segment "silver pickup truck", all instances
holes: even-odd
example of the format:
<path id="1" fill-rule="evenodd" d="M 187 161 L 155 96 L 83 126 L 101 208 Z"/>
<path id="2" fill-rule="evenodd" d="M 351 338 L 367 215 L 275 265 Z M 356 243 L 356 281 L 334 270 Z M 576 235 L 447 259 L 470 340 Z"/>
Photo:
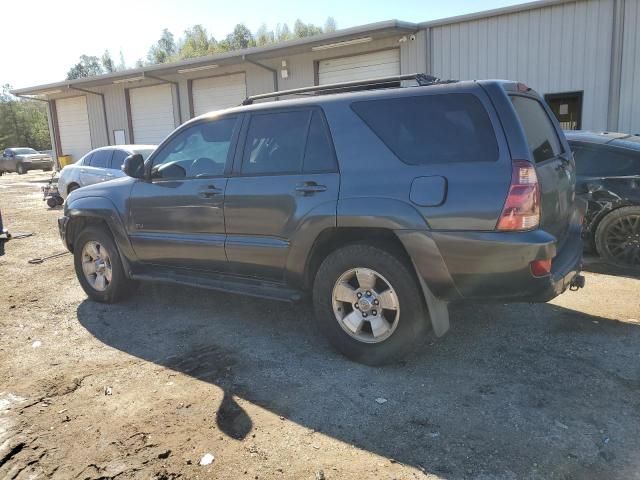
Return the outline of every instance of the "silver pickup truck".
<path id="1" fill-rule="evenodd" d="M 4 150 L 0 160 L 0 175 L 6 172 L 15 172 L 19 174 L 24 174 L 31 170 L 37 170 L 52 171 L 54 163 L 52 157 L 47 154 L 40 153 L 31 148 L 23 147 L 17 148 L 8 148 Z"/>

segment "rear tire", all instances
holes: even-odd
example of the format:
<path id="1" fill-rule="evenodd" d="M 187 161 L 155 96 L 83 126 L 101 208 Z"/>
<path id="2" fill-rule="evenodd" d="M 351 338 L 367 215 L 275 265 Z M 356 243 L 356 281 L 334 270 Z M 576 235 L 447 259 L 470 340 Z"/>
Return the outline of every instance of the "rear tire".
<path id="1" fill-rule="evenodd" d="M 422 294 L 410 264 L 381 248 L 366 244 L 352 244 L 333 251 L 322 263 L 316 274 L 313 291 L 313 300 L 317 325 L 335 349 L 352 360 L 370 365 L 381 365 L 395 362 L 407 355 L 424 336 L 430 325 Z"/>
<path id="2" fill-rule="evenodd" d="M 595 242 L 598 253 L 605 261 L 617 265 L 629 267 L 640 267 L 640 206 L 630 206 L 616 209 L 605 216 L 600 222 L 596 230 L 595 237 Z"/>
<path id="3" fill-rule="evenodd" d="M 16 173 L 20 174 L 18 175 L 23 175 L 27 173 L 27 170 L 25 166 L 21 163 L 19 163 L 16 167 Z"/>
<path id="4" fill-rule="evenodd" d="M 110 234 L 104 227 L 92 226 L 83 230 L 78 236 L 74 244 L 74 264 L 77 277 L 83 289 L 92 300 L 104 303 L 116 303 L 130 295 L 134 291 L 137 284 L 126 276 L 119 252 Z"/>

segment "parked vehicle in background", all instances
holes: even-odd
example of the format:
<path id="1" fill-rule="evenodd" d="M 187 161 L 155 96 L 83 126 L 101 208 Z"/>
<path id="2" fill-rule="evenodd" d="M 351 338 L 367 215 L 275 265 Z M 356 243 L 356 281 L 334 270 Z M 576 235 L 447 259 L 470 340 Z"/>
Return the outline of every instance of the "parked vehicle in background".
<path id="1" fill-rule="evenodd" d="M 2 157 L 0 157 L 0 174 L 11 172 L 15 172 L 19 174 L 24 174 L 31 170 L 38 170 L 51 171 L 54 165 L 54 161 L 50 155 L 45 153 L 40 153 L 31 148 L 25 147 L 17 147 L 13 148 L 8 148 L 3 151 Z"/>
<path id="2" fill-rule="evenodd" d="M 401 357 L 420 340 L 430 323 L 438 337 L 449 329 L 448 302 L 468 299 L 507 302 L 546 302 L 571 287 L 581 287 L 583 201 L 576 199 L 574 166 L 569 146 L 550 110 L 536 93 L 524 85 L 506 81 L 430 82 L 423 86 L 371 90 L 247 105 L 194 118 L 173 132 L 145 162 L 139 154 L 126 158 L 124 170 L 130 177 L 74 191 L 68 198 L 59 226 L 64 245 L 74 254 L 77 279 L 92 300 L 115 303 L 131 292 L 137 280 L 163 281 L 289 301 L 312 295 L 318 327 L 340 353 L 367 364 L 387 363 Z M 244 103 L 265 97 L 259 94 Z"/>
<path id="3" fill-rule="evenodd" d="M 573 151 L 577 170 L 577 181 L 576 192 L 588 201 L 584 233 L 588 246 L 595 250 L 605 260 L 618 265 L 640 267 L 640 135 L 633 135 L 609 132 L 565 131 L 566 136 Z"/>
<path id="4" fill-rule="evenodd" d="M 58 182 L 58 192 L 64 200 L 71 191 L 81 187 L 114 179 L 125 176 L 121 168 L 125 158 L 133 154 L 140 154 L 145 160 L 158 147 L 154 145 L 120 145 L 116 146 L 103 147 L 93 150 L 74 163 L 66 166 L 60 172 Z"/>

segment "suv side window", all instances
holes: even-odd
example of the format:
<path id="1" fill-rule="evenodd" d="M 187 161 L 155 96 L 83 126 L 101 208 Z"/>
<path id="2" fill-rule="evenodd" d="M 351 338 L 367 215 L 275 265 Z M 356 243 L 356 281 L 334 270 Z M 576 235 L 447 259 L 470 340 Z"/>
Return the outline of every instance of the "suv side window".
<path id="1" fill-rule="evenodd" d="M 90 166 L 100 168 L 109 168 L 112 154 L 114 150 L 108 149 L 100 150 L 96 151 L 92 154 Z"/>
<path id="2" fill-rule="evenodd" d="M 354 111 L 400 160 L 408 164 L 417 165 L 470 162 L 493 162 L 498 160 L 499 152 L 495 132 L 484 106 L 475 95 L 468 93 L 455 93 L 453 94 L 437 94 L 362 101 L 353 103 L 351 107 Z"/>
<path id="3" fill-rule="evenodd" d="M 274 174 L 297 173 L 301 172 L 305 150 L 305 146 L 311 111 L 292 111 L 261 113 L 251 115 L 246 137 L 241 169 L 243 174 Z"/>
<path id="4" fill-rule="evenodd" d="M 563 151 L 555 128 L 540 102 L 534 99 L 522 96 L 512 95 L 511 99 L 526 135 L 529 148 L 535 162 L 539 163 L 554 157 L 562 153 Z"/>
<path id="5" fill-rule="evenodd" d="M 181 131 L 166 144 L 162 146 L 153 159 L 152 178 L 174 178 L 178 179 L 191 178 L 199 178 L 223 175 L 228 157 L 233 136 L 239 117 L 229 117 L 221 119 L 201 122 L 188 127 Z"/>
<path id="6" fill-rule="evenodd" d="M 111 163 L 110 168 L 113 169 L 120 170 L 123 164 L 125 159 L 128 155 L 128 153 L 122 150 L 114 150 L 113 156 L 111 160 Z"/>
<path id="7" fill-rule="evenodd" d="M 335 157 L 330 134 L 323 120 L 322 115 L 319 110 L 314 110 L 310 121 L 304 159 L 304 172 L 309 173 L 328 172 L 337 170 L 337 163 Z"/>

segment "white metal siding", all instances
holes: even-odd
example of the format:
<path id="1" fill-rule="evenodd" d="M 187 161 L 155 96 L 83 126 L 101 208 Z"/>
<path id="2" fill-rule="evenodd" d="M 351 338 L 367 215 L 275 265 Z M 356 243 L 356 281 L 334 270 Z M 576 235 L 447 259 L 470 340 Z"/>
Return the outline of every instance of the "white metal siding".
<path id="1" fill-rule="evenodd" d="M 75 161 L 92 149 L 86 98 L 85 96 L 75 97 L 56 100 L 56 107 L 61 148 L 63 154 L 71 155 Z"/>
<path id="2" fill-rule="evenodd" d="M 620 93 L 620 105 L 618 130 L 627 133 L 640 133 L 640 34 L 637 29 L 640 22 L 640 0 L 626 0 L 625 4 L 624 19 L 621 84 Z"/>
<path id="3" fill-rule="evenodd" d="M 168 84 L 156 85 L 156 86 L 133 88 L 129 90 L 134 142 L 138 144 L 158 144 L 170 133 L 174 130 L 175 126 L 173 98 L 172 93 L 172 86 Z"/>
<path id="4" fill-rule="evenodd" d="M 582 127 L 587 129 L 606 130 L 607 120 L 613 14 L 613 0 L 588 0 L 577 2 L 572 2 L 504 15 L 433 27 L 431 31 L 431 74 L 441 78 L 466 79 L 499 78 L 522 81 L 541 94 L 580 91 L 584 92 L 583 104 Z"/>
<path id="5" fill-rule="evenodd" d="M 318 67 L 318 80 L 319 84 L 326 84 L 349 81 L 354 81 L 400 74 L 400 49 L 392 49 L 358 55 L 325 60 L 320 61 Z"/>
<path id="6" fill-rule="evenodd" d="M 240 73 L 193 80 L 192 85 L 193 104 L 194 114 L 196 116 L 212 111 L 240 105 L 247 95 L 247 91 L 245 77 L 245 73 Z"/>

